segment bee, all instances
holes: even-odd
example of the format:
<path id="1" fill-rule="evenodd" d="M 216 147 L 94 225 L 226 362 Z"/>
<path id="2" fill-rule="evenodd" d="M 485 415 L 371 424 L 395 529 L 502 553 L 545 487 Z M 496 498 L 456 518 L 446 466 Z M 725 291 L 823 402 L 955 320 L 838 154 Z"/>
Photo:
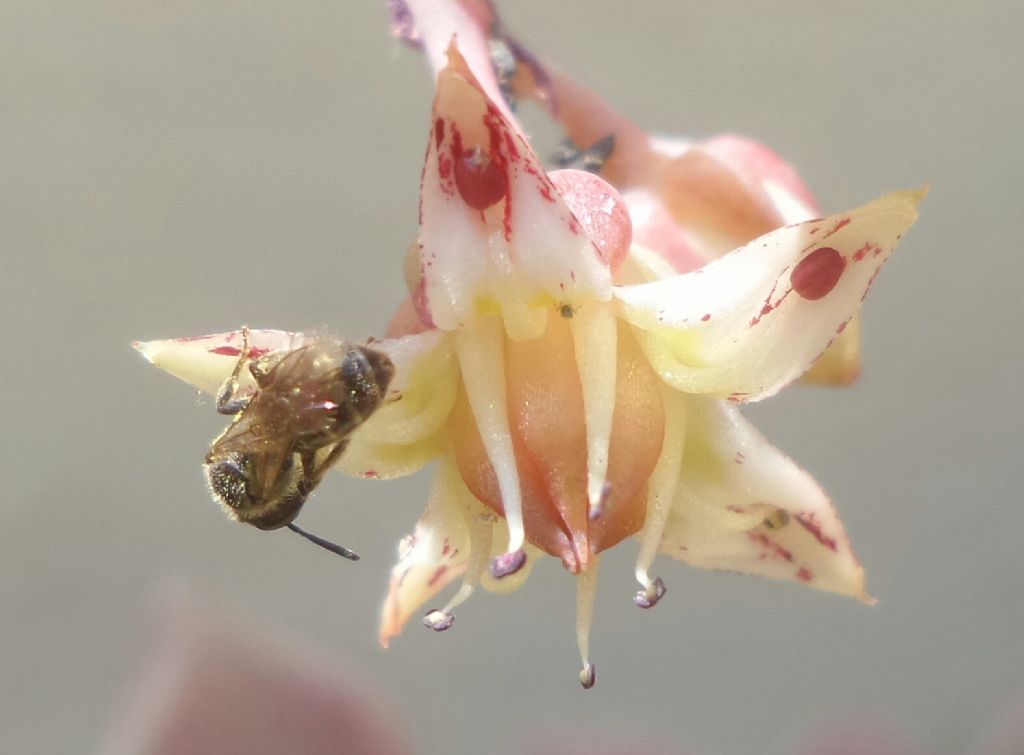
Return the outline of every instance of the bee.
<path id="1" fill-rule="evenodd" d="M 609 134 L 587 148 L 583 148 L 577 145 L 570 139 L 565 139 L 552 159 L 559 168 L 570 168 L 577 169 L 592 173 L 599 174 L 614 150 L 615 144 L 615 134 Z"/>
<path id="2" fill-rule="evenodd" d="M 216 404 L 218 412 L 235 417 L 229 426 L 214 440 L 204 462 L 204 471 L 211 494 L 230 518 L 265 530 L 288 528 L 315 543 L 351 560 L 358 560 L 356 553 L 310 534 L 292 523 L 329 468 L 343 455 L 352 433 L 388 400 L 388 388 L 396 370 L 386 354 L 368 346 L 352 345 L 322 336 L 292 350 L 267 354 L 253 359 L 248 344 L 248 328 L 242 328 L 243 345 L 233 370 L 218 392 Z M 246 361 L 256 387 L 242 391 L 238 378 Z"/>

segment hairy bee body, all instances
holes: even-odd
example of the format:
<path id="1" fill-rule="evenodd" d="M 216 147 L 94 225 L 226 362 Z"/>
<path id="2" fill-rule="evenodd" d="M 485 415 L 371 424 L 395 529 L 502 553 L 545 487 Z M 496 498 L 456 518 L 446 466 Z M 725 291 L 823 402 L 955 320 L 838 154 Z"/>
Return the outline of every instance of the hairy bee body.
<path id="1" fill-rule="evenodd" d="M 235 415 L 235 419 L 212 444 L 203 466 L 212 495 L 231 518 L 265 530 L 276 529 L 290 524 L 331 465 L 343 454 L 352 433 L 383 404 L 395 369 L 386 354 L 372 348 L 321 337 L 290 351 L 268 354 L 248 363 L 257 387 L 250 393 L 239 395 L 238 376 L 249 351 L 246 343 L 233 372 L 218 394 L 218 411 Z"/>

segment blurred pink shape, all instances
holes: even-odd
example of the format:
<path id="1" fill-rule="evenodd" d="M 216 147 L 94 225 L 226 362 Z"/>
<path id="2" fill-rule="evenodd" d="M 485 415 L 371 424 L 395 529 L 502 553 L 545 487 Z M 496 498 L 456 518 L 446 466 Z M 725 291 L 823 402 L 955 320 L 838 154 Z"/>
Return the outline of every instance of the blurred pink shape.
<path id="1" fill-rule="evenodd" d="M 364 753 L 378 755 L 407 753 L 401 726 L 387 716 L 339 661 L 301 637 L 289 639 L 262 626 L 258 619 L 208 611 L 196 600 L 180 596 L 170 601 L 154 653 L 146 660 L 140 683 L 115 721 L 105 752 L 111 755 L 226 755 L 236 753 L 255 755 Z"/>

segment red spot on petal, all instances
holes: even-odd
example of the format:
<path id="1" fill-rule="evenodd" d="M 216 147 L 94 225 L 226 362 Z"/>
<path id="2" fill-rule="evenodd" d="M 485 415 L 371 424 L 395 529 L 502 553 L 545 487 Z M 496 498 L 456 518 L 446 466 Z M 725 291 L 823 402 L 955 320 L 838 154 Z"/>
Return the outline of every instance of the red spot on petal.
<path id="1" fill-rule="evenodd" d="M 845 267 L 845 260 L 836 249 L 829 247 L 819 247 L 799 262 L 793 270 L 790 277 L 793 290 L 802 298 L 813 301 L 821 299 L 833 290 L 840 278 Z"/>
<path id="2" fill-rule="evenodd" d="M 711 315 L 710 313 L 706 313 L 700 318 L 702 322 L 706 322 L 710 320 L 711 319 Z"/>
<path id="3" fill-rule="evenodd" d="M 508 191 L 508 184 L 505 171 L 482 150 L 480 148 L 463 151 L 455 161 L 454 168 L 455 183 L 459 193 L 465 202 L 475 209 L 484 210 L 492 206 L 505 197 Z"/>
<path id="4" fill-rule="evenodd" d="M 438 582 L 448 571 L 448 566 L 442 565 L 437 567 L 435 571 L 429 579 L 427 583 L 427 587 L 432 586 Z"/>
<path id="5" fill-rule="evenodd" d="M 761 555 L 762 561 L 767 557 L 772 557 L 784 560 L 791 563 L 794 559 L 792 552 L 785 548 L 763 533 L 757 532 L 748 532 L 748 538 L 766 549 Z"/>
<path id="6" fill-rule="evenodd" d="M 440 178 L 444 181 L 446 181 L 451 177 L 452 169 L 452 163 L 449 157 L 443 154 L 438 156 L 438 170 Z"/>
<path id="7" fill-rule="evenodd" d="M 445 127 L 443 119 L 437 118 L 435 121 L 434 127 L 435 143 L 437 148 L 439 150 L 444 138 Z"/>
<path id="8" fill-rule="evenodd" d="M 813 572 L 805 567 L 801 567 L 796 574 L 796 578 L 801 581 L 807 583 L 813 580 L 814 576 Z"/>
<path id="9" fill-rule="evenodd" d="M 239 348 L 231 346 L 220 346 L 208 350 L 209 353 L 226 356 L 231 356 L 235 357 L 239 356 L 241 352 Z M 249 347 L 247 357 L 250 359 L 260 358 L 271 350 L 267 348 Z"/>
<path id="10" fill-rule="evenodd" d="M 749 327 L 754 327 L 761 321 L 763 317 L 769 314 L 780 306 L 793 289 L 789 287 L 777 300 L 771 301 L 778 286 L 779 280 L 776 280 L 764 301 L 759 314 L 752 318 L 749 322 Z M 779 274 L 783 275 L 788 267 Z"/>
<path id="11" fill-rule="evenodd" d="M 367 470 L 363 473 L 363 477 L 367 479 L 375 479 L 378 477 L 378 473 L 374 470 L 370 469 L 372 470 Z"/>
<path id="12" fill-rule="evenodd" d="M 798 513 L 796 517 L 797 522 L 803 527 L 820 543 L 833 552 L 837 552 L 837 543 L 835 539 L 825 534 L 822 530 L 822 526 L 814 513 Z"/>

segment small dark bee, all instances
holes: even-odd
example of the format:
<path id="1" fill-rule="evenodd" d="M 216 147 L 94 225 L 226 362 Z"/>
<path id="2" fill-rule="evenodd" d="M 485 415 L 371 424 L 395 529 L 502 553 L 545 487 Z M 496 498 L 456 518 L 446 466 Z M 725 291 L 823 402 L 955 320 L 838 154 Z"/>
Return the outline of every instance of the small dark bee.
<path id="1" fill-rule="evenodd" d="M 552 160 L 557 167 L 578 169 L 596 174 L 600 172 L 614 150 L 615 142 L 615 134 L 609 134 L 585 149 L 578 146 L 570 139 L 564 140 Z"/>
<path id="2" fill-rule="evenodd" d="M 243 345 L 234 369 L 217 394 L 217 410 L 236 418 L 212 444 L 203 466 L 211 493 L 230 518 L 266 530 L 287 527 L 317 544 L 352 560 L 358 560 L 356 553 L 305 532 L 292 523 L 310 494 L 347 447 L 351 434 L 385 402 L 395 367 L 382 351 L 321 337 L 290 351 L 271 353 L 249 361 L 248 330 L 243 328 Z M 239 374 L 246 361 L 256 384 L 255 389 L 239 390 Z"/>

